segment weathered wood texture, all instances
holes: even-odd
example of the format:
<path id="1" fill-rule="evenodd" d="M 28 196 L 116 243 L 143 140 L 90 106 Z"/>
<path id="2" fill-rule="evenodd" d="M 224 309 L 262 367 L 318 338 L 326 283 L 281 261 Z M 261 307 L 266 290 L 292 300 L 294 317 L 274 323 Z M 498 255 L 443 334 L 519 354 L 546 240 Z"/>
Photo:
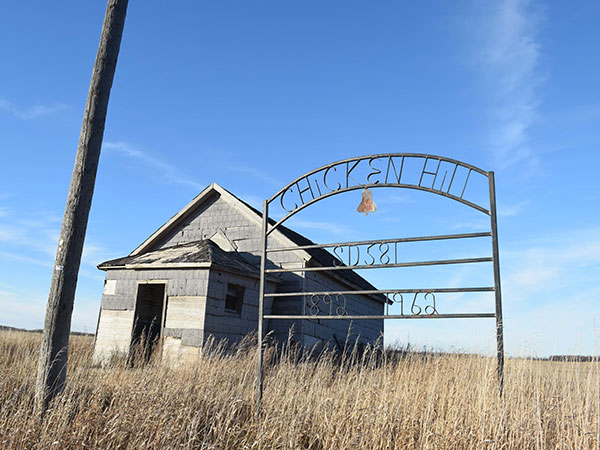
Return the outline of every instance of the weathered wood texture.
<path id="1" fill-rule="evenodd" d="M 64 387 L 67 369 L 67 353 L 76 284 L 92 198 L 103 136 L 110 91 L 112 86 L 127 8 L 128 0 L 108 0 L 106 12 L 86 105 L 74 168 L 59 240 L 48 301 L 36 383 L 36 405 L 41 415 L 45 412 L 49 403 Z"/>

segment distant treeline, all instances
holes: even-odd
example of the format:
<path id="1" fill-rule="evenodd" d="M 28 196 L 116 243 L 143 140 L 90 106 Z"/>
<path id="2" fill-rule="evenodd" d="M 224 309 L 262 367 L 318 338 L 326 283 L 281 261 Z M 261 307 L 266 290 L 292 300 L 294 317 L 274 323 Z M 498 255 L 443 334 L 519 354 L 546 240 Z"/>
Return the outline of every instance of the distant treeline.
<path id="1" fill-rule="evenodd" d="M 0 331 L 16 331 L 20 332 L 37 333 L 42 333 L 43 330 L 39 329 L 30 330 L 19 328 L 1 325 L 0 326 Z M 93 333 L 82 332 L 76 331 L 71 331 L 71 335 L 86 336 L 92 336 L 95 334 Z"/>
<path id="2" fill-rule="evenodd" d="M 600 360 L 598 356 L 584 355 L 553 355 L 546 359 L 552 361 L 556 361 L 577 362 L 591 362 Z"/>
<path id="3" fill-rule="evenodd" d="M 600 356 L 584 355 L 552 355 L 548 357 L 508 357 L 511 359 L 518 359 L 540 361 L 545 361 L 568 362 L 596 362 L 600 360 Z"/>
<path id="4" fill-rule="evenodd" d="M 386 357 L 391 361 L 404 359 L 410 357 L 420 357 L 426 359 L 434 357 L 444 356 L 450 354 L 448 352 L 429 350 L 425 348 L 419 350 L 408 345 L 404 347 L 398 347 L 386 348 L 384 353 L 380 353 L 380 357 Z M 520 359 L 542 361 L 571 362 L 595 362 L 600 361 L 600 356 L 584 355 L 552 355 L 548 357 L 519 357 L 515 358 L 507 357 L 510 359 Z M 30 330 L 8 326 L 0 325 L 0 331 L 15 331 L 33 333 L 40 333 L 44 330 L 38 329 Z M 484 357 L 480 355 L 464 352 L 453 352 L 452 355 L 470 358 L 473 357 Z M 81 332 L 73 330 L 70 334 L 80 336 L 94 336 L 94 333 Z M 363 345 L 357 345 L 358 354 L 365 350 Z M 352 352 L 352 346 L 347 350 Z"/>

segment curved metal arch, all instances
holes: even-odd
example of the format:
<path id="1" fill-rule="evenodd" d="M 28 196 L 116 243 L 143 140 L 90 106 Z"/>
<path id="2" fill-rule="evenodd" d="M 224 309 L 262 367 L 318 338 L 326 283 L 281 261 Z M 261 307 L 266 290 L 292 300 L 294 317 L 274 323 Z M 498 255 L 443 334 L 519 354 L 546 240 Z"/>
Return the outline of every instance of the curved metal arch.
<path id="1" fill-rule="evenodd" d="M 304 174 L 289 183 L 265 202 L 267 207 L 270 203 L 279 198 L 283 209 L 289 213 L 272 225 L 266 233 L 269 234 L 284 222 L 301 210 L 323 199 L 342 193 L 365 188 L 393 187 L 413 189 L 432 193 L 452 199 L 488 215 L 492 214 L 490 210 L 462 198 L 466 182 L 460 197 L 449 192 L 450 188 L 445 192 L 432 187 L 422 186 L 421 182 L 424 174 L 435 174 L 426 170 L 429 160 L 438 162 L 437 171 L 443 161 L 455 166 L 452 181 L 458 167 L 468 169 L 467 182 L 472 171 L 480 174 L 489 179 L 490 173 L 476 166 L 457 160 L 436 155 L 417 153 L 385 153 L 361 156 L 340 160 L 320 167 Z M 397 175 L 394 165 L 394 173 L 398 178 L 397 183 L 380 183 L 379 180 L 375 182 L 343 187 L 338 182 L 338 188 L 334 189 L 327 187 L 325 180 L 328 171 L 338 166 L 351 163 L 355 162 L 355 166 L 362 161 L 368 160 L 371 168 L 371 162 L 377 159 L 387 159 L 391 162 L 391 158 L 401 158 L 400 175 Z M 309 185 L 313 198 L 299 205 L 296 203 L 292 210 L 287 210 L 283 204 L 283 197 L 295 186 L 298 190 L 300 181 L 308 179 L 319 172 L 324 172 L 323 182 L 330 192 L 321 193 L 319 187 L 319 195 L 315 197 Z M 424 158 L 420 181 L 418 185 L 399 182 L 405 158 Z M 386 174 L 386 182 L 389 174 L 389 165 Z M 379 170 L 376 174 L 382 174 Z M 435 177 L 432 185 L 436 182 Z M 371 177 L 367 176 L 367 181 Z"/>

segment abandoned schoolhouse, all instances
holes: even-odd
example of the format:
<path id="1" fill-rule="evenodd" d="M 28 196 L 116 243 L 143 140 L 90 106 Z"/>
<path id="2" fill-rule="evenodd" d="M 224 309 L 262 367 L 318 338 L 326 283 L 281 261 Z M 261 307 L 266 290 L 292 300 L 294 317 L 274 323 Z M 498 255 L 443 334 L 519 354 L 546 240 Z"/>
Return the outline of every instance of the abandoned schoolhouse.
<path id="1" fill-rule="evenodd" d="M 107 361 L 113 354 L 127 354 L 141 338 L 147 342 L 162 342 L 163 360 L 189 360 L 198 356 L 203 344 L 209 337 L 234 343 L 257 330 L 261 247 L 261 213 L 214 182 L 127 256 L 101 263 L 98 268 L 106 272 L 95 343 L 94 359 L 98 364 Z M 284 320 L 265 321 L 266 332 L 270 332 L 274 339 L 287 340 L 291 327 L 293 339 L 306 347 L 322 346 L 341 348 L 348 339 L 362 343 L 372 343 L 383 334 L 383 319 L 357 321 L 313 319 L 300 321 Z M 297 292 L 324 290 L 375 290 L 372 285 L 352 270 L 289 272 L 266 277 L 265 292 Z M 333 254 L 321 248 L 308 248 L 277 254 L 266 264 L 283 268 L 324 267 L 343 264 Z M 353 294 L 344 299 L 348 315 L 361 314 L 383 315 L 386 298 L 381 294 L 365 295 Z M 306 314 L 307 299 L 298 297 L 265 298 L 265 314 Z M 269 242 L 269 247 L 311 246 L 312 241 L 288 228 L 279 225 Z"/>

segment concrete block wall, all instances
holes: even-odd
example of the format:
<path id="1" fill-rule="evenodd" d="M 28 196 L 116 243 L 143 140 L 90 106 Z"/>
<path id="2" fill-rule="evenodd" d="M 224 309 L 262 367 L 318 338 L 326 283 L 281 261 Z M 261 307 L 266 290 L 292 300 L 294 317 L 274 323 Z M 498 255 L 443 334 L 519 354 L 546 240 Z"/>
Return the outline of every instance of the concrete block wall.
<path id="1" fill-rule="evenodd" d="M 207 302 L 205 324 L 205 338 L 211 336 L 218 341 L 226 338 L 229 343 L 239 342 L 247 334 L 257 331 L 258 323 L 258 309 L 259 279 L 216 270 L 210 271 L 207 295 Z M 228 283 L 244 287 L 244 293 L 242 307 L 240 313 L 225 310 L 225 301 Z M 271 313 L 272 300 L 268 297 L 265 301 L 265 314 Z M 266 291 L 271 291 L 275 289 L 274 283 L 267 282 Z"/>
<path id="2" fill-rule="evenodd" d="M 226 236 L 236 245 L 237 249 L 244 258 L 258 266 L 260 260 L 261 234 L 260 226 L 216 194 L 213 199 L 189 216 L 179 230 L 174 231 L 161 243 L 160 247 L 170 246 L 190 240 L 207 238 L 221 230 L 225 232 Z M 267 330 L 272 330 L 278 339 L 287 339 L 289 329 L 293 324 L 296 335 L 312 336 L 316 339 L 332 342 L 333 336 L 346 338 L 350 324 L 345 321 L 320 321 L 317 327 L 307 321 L 271 320 L 266 324 Z M 277 287 L 277 292 L 290 292 L 326 290 L 350 290 L 347 286 L 321 273 L 313 272 L 306 272 L 306 280 L 304 272 L 278 274 L 281 282 Z M 347 296 L 347 306 L 348 314 L 383 314 L 383 304 L 362 296 Z M 378 338 L 383 331 L 383 320 L 370 321 L 355 321 L 351 327 L 352 334 L 360 337 L 361 342 L 371 342 Z M 273 305 L 273 314 L 302 314 L 304 302 L 309 300 L 299 297 L 277 298 Z M 304 267 L 305 261 L 299 259 L 297 252 L 271 252 L 268 267 L 280 266 L 285 268 Z M 218 310 L 217 298 L 224 302 L 225 293 L 220 291 L 217 284 L 208 294 L 207 311 L 221 317 L 222 311 Z M 272 236 L 268 240 L 268 248 L 273 249 L 291 245 Z M 215 338 L 219 332 L 224 337 L 229 337 L 230 330 L 237 327 L 223 323 L 227 331 L 211 328 L 211 332 Z M 239 329 L 246 328 L 242 322 Z"/>
<path id="3" fill-rule="evenodd" d="M 372 343 L 383 334 L 383 320 L 357 320 L 353 321 L 312 319 L 303 321 L 302 334 L 306 344 L 313 345 L 319 343 L 332 347 L 343 344 L 346 340 L 352 344 L 356 341 L 363 344 Z M 339 307 L 340 314 L 345 307 L 347 315 L 382 315 L 384 311 L 384 303 L 363 295 L 345 295 L 345 305 L 344 298 L 333 296 L 325 300 L 322 295 L 314 299 L 309 296 L 304 297 L 304 314 L 311 315 L 311 306 L 314 312 L 319 308 L 319 315 L 336 315 Z M 320 291 L 351 290 L 343 283 L 319 272 L 306 272 L 305 281 L 305 291 Z"/>
<path id="4" fill-rule="evenodd" d="M 190 241 L 207 238 L 223 230 L 229 240 L 235 244 L 240 255 L 255 266 L 259 267 L 262 241 L 260 225 L 243 214 L 237 209 L 219 196 L 215 195 L 212 199 L 187 217 L 182 225 L 158 244 L 155 248 L 163 248 Z M 304 263 L 295 252 L 277 252 L 269 255 L 268 267 L 280 266 L 286 268 L 303 267 Z M 302 275 L 297 273 L 284 273 L 277 276 L 281 281 L 277 291 L 286 292 L 301 291 L 303 286 Z M 274 304 L 273 314 L 300 314 L 302 302 L 300 298 L 279 298 Z M 266 323 L 267 329 L 272 329 L 277 337 L 287 338 L 288 330 L 292 323 L 288 321 L 275 320 Z M 268 239 L 268 248 L 278 248 L 291 245 L 272 237 Z M 208 297 L 224 299 L 224 292 L 211 292 Z M 211 312 L 219 304 L 208 300 L 207 305 L 207 312 Z M 217 333 L 221 333 L 222 337 L 228 337 L 229 332 L 224 332 L 213 329 L 211 333 L 216 337 Z M 302 322 L 295 324 L 296 333 L 301 330 Z M 217 309 L 215 314 L 222 314 Z"/>
<path id="5" fill-rule="evenodd" d="M 93 360 L 95 364 L 99 364 L 107 362 L 113 354 L 120 355 L 124 355 L 128 353 L 131 339 L 134 315 L 133 310 L 101 310 L 98 325 L 94 350 Z"/>
<path id="6" fill-rule="evenodd" d="M 213 269 L 139 270 L 111 269 L 106 272 L 106 288 L 103 294 L 97 338 L 97 351 L 99 356 L 106 356 L 112 348 L 127 351 L 131 338 L 131 332 L 138 282 L 161 281 L 167 284 L 167 303 L 166 326 L 162 333 L 169 341 L 169 358 L 177 354 L 196 354 L 192 349 L 198 349 L 209 335 L 218 340 L 225 338 L 231 342 L 237 342 L 245 335 L 257 329 L 259 280 L 251 276 L 247 277 Z M 165 237 L 155 248 L 163 248 L 178 244 L 207 238 L 222 230 L 244 258 L 258 267 L 260 260 L 261 236 L 260 225 L 217 195 L 185 219 L 182 225 Z M 299 321 L 272 320 L 265 323 L 267 330 L 272 330 L 277 338 L 286 340 L 289 328 L 293 325 L 296 336 L 301 336 L 306 344 L 319 343 L 334 345 L 334 336 L 343 342 L 346 338 L 350 324 L 346 321 L 315 320 Z M 316 271 L 278 274 L 279 283 L 267 282 L 267 292 L 291 292 L 329 290 L 350 290 L 341 282 Z M 307 297 L 278 298 L 274 303 L 271 298 L 265 299 L 265 314 L 302 314 Z M 347 296 L 347 314 L 383 314 L 383 304 L 363 296 Z M 364 342 L 375 341 L 383 331 L 383 321 L 354 321 L 350 332 Z M 244 286 L 244 303 L 240 315 L 224 310 L 227 283 Z M 280 266 L 286 268 L 303 267 L 305 263 L 296 251 L 273 253 L 269 255 L 269 267 Z M 273 236 L 267 241 L 270 249 L 289 245 L 285 240 L 278 240 Z M 120 331 L 115 334 L 111 328 L 117 324 Z M 174 307 L 169 312 L 169 299 Z M 321 307 L 326 311 L 321 299 Z"/>
<path id="7" fill-rule="evenodd" d="M 176 296 L 180 295 L 195 296 L 206 295 L 208 276 L 208 270 L 204 269 L 195 270 L 189 269 L 166 270 L 162 269 L 154 270 L 109 269 L 106 273 L 106 286 L 110 286 L 112 290 L 105 289 L 102 298 L 101 308 L 112 310 L 134 310 L 138 283 L 151 281 L 167 283 L 167 296 Z"/>
<path id="8" fill-rule="evenodd" d="M 204 326 L 204 314 L 208 284 L 208 269 L 146 270 L 109 269 L 106 273 L 105 291 L 102 296 L 101 307 L 94 353 L 94 361 L 99 364 L 106 361 L 115 353 L 128 353 L 131 341 L 138 284 L 148 282 L 166 283 L 167 304 L 163 336 L 181 340 L 185 345 L 196 347 L 201 346 Z"/>

